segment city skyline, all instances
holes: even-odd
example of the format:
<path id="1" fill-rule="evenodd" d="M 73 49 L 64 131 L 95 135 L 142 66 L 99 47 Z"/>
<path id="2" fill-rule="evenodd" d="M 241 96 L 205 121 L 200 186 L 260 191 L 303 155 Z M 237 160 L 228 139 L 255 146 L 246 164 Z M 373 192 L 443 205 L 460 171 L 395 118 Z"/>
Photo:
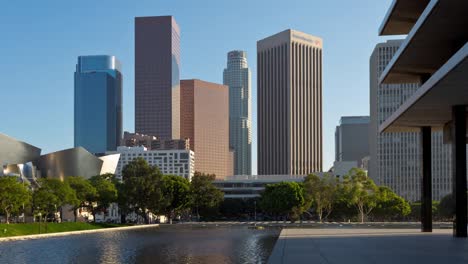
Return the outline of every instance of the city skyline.
<path id="1" fill-rule="evenodd" d="M 361 72 L 355 81 L 351 78 L 347 79 L 348 85 L 333 80 L 333 75 L 344 74 L 344 79 L 350 76 L 346 71 L 352 64 L 338 64 L 338 58 L 343 59 L 345 50 L 339 51 L 345 47 L 353 48 L 363 45 L 357 52 L 360 61 L 365 62 L 371 51 L 369 47 L 376 43 L 377 23 L 382 17 L 389 3 L 374 4 L 371 0 L 351 4 L 355 8 L 367 8 L 364 12 L 375 16 L 367 15 L 364 23 L 371 26 L 354 37 L 342 32 L 338 36 L 327 34 L 327 17 L 316 13 L 315 19 L 321 18 L 325 22 L 311 27 L 307 22 L 287 16 L 289 20 L 279 21 L 266 25 L 272 18 L 268 17 L 265 22 L 259 23 L 241 39 L 229 38 L 229 42 L 213 49 L 207 36 L 223 38 L 224 31 L 229 31 L 229 16 L 224 20 L 217 16 L 221 24 L 226 26 L 226 30 L 213 31 L 207 28 L 194 29 L 207 22 L 201 22 L 181 11 L 175 11 L 176 7 L 163 6 L 159 9 L 132 9 L 124 12 L 125 7 L 122 3 L 114 7 L 119 15 L 109 18 L 110 22 L 121 26 L 122 30 L 117 30 L 91 36 L 84 28 L 73 33 L 88 42 L 79 41 L 75 38 L 68 40 L 65 31 L 61 32 L 52 24 L 57 17 L 42 18 L 37 21 L 37 25 L 51 29 L 44 33 L 46 39 L 61 39 L 61 47 L 54 50 L 54 58 L 49 60 L 47 65 L 40 66 L 36 74 L 41 74 L 34 85 L 44 90 L 39 94 L 31 90 L 28 80 L 12 80 L 10 76 L 14 77 L 16 72 L 21 72 L 22 59 L 18 57 L 16 63 L 10 63 L 13 55 L 21 51 L 27 55 L 36 48 L 46 44 L 41 37 L 38 41 L 37 47 L 23 47 L 21 43 L 5 54 L 6 64 L 0 67 L 5 75 L 0 84 L 5 87 L 9 87 L 7 96 L 16 96 L 20 93 L 27 94 L 32 92 L 31 98 L 26 98 L 27 103 L 39 99 L 44 101 L 45 108 L 41 109 L 26 108 L 24 112 L 31 116 L 32 111 L 37 111 L 43 117 L 37 121 L 53 123 L 52 133 L 40 131 L 31 134 L 23 124 L 26 118 L 22 113 L 16 114 L 12 123 L 1 131 L 26 141 L 34 143 L 45 142 L 44 151 L 49 152 L 73 146 L 73 127 L 69 120 L 74 110 L 68 106 L 73 100 L 73 82 L 69 76 L 59 74 L 62 68 L 70 72 L 74 65 L 73 58 L 81 54 L 113 54 L 120 58 L 124 66 L 124 130 L 133 131 L 133 88 L 132 57 L 132 41 L 134 16 L 173 14 L 183 29 L 181 49 L 183 54 L 182 64 L 184 69 L 181 78 L 200 78 L 220 83 L 226 52 L 233 49 L 242 49 L 254 55 L 255 41 L 287 28 L 294 28 L 324 37 L 325 43 L 331 43 L 324 52 L 329 62 L 324 61 L 324 154 L 325 160 L 323 165 L 324 171 L 330 167 L 334 157 L 333 134 L 336 117 L 343 115 L 358 115 L 367 114 L 367 105 L 358 103 L 367 101 L 366 63 L 358 67 L 352 67 L 354 71 Z M 6 29 L 7 39 L 5 46 L 8 51 L 10 42 L 18 38 L 15 28 L 21 32 L 22 24 L 13 24 L 3 23 L 13 27 Z M 96 26 L 96 32 L 101 32 L 99 23 L 95 22 L 97 15 L 90 14 L 89 20 L 84 26 Z M 254 109 L 253 118 L 253 153 L 256 149 L 256 114 Z M 18 6 L 8 3 L 5 8 L 11 14 L 19 14 Z M 199 59 L 203 52 L 210 62 L 202 67 Z M 350 87 L 357 87 L 359 98 L 350 94 Z M 64 19 L 63 24 L 69 26 L 75 14 L 69 14 L 69 20 Z M 252 100 L 256 102 L 256 86 L 254 81 L 252 86 L 253 94 Z M 321 10 L 330 11 L 331 3 L 321 5 Z M 252 79 L 256 80 L 255 73 L 256 63 L 252 61 Z M 261 5 L 255 3 L 249 12 L 257 12 Z M 221 6 L 213 4 L 212 8 L 205 12 L 212 12 Z M 252 166 L 256 166 L 256 153 L 253 154 Z M 64 6 L 58 5 L 53 8 L 66 10 Z M 350 99 L 358 100 L 352 103 L 342 103 Z M 286 9 L 292 14 L 301 10 Z M 35 125 L 36 120 L 26 119 Z M 53 12 L 64 16 L 68 13 Z M 36 17 L 28 11 L 24 14 Z M 38 61 L 42 61 L 40 55 L 45 52 L 40 52 Z M 336 45 L 339 39 L 343 45 Z M 51 109 L 64 109 L 58 112 Z M 96 10 L 104 7 L 97 5 Z M 78 10 L 86 5 L 76 7 Z M 12 110 L 6 109 L 7 114 Z M 253 168 L 254 175 L 257 168 Z M 363 41 L 364 36 L 369 38 Z M 54 71 L 53 75 L 47 74 Z M 44 100 L 43 96 L 49 97 Z"/>

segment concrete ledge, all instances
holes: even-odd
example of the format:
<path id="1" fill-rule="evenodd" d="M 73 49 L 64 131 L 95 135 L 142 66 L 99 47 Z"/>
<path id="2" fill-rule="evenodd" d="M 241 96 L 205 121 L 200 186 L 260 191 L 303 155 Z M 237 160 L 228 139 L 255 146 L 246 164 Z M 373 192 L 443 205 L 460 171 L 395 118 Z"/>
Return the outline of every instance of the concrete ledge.
<path id="1" fill-rule="evenodd" d="M 159 224 L 150 224 L 148 225 L 139 225 L 133 226 L 115 227 L 105 228 L 86 230 L 79 230 L 75 231 L 61 232 L 42 234 L 29 235 L 21 236 L 16 236 L 6 237 L 0 238 L 0 243 L 3 242 L 16 241 L 27 240 L 40 239 L 54 237 L 59 237 L 73 235 L 89 234 L 96 233 L 119 231 L 139 229 L 150 228 L 155 227 L 159 227 Z"/>

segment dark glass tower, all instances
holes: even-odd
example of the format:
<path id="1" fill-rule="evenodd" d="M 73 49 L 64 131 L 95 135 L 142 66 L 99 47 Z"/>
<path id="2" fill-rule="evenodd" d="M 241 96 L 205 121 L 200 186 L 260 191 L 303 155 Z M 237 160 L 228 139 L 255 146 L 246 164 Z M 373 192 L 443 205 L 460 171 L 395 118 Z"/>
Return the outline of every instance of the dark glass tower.
<path id="1" fill-rule="evenodd" d="M 135 17 L 135 132 L 137 133 L 160 137 L 162 139 L 178 139 L 180 136 L 180 78 L 179 74 L 180 64 L 180 31 L 175 19 L 171 16 L 159 16 L 155 17 Z"/>
<path id="2" fill-rule="evenodd" d="M 108 151 L 116 150 L 122 136 L 122 79 L 120 62 L 114 56 L 102 55 L 95 56 L 79 56 L 75 74 L 74 118 L 74 145 L 83 147 L 92 153 L 104 153 Z"/>

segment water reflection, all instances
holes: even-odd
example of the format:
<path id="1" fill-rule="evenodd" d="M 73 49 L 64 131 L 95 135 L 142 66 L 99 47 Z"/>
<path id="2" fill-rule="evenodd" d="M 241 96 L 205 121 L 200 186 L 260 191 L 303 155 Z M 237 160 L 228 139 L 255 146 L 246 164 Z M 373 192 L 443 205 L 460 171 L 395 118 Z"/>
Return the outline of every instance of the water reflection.
<path id="1" fill-rule="evenodd" d="M 110 232 L 48 239 L 0 243 L 0 263 L 185 263 L 189 264 L 208 263 L 266 263 L 279 233 L 280 229 L 253 230 L 242 227 L 185 227 L 175 225 L 157 228 Z"/>

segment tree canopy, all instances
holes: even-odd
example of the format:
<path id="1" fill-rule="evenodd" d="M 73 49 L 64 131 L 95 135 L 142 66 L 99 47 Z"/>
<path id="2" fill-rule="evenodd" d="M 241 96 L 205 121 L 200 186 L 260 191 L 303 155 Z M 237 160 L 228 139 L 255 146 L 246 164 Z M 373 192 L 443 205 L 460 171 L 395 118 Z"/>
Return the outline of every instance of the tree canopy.
<path id="1" fill-rule="evenodd" d="M 338 181 L 334 176 L 330 174 L 326 174 L 322 177 L 312 174 L 306 177 L 303 184 L 304 188 L 304 192 L 306 200 L 306 207 L 314 206 L 313 207 L 319 218 L 319 221 L 322 222 L 323 218 L 331 214 L 337 195 Z"/>
<path id="2" fill-rule="evenodd" d="M 170 175 L 164 175 L 163 180 L 162 188 L 163 200 L 161 210 L 165 215 L 167 215 L 170 221 L 173 219 L 174 215 L 184 209 L 188 208 L 190 201 L 190 184 L 188 180 L 183 177 Z"/>
<path id="3" fill-rule="evenodd" d="M 10 217 L 13 214 L 19 213 L 20 209 L 29 204 L 31 199 L 31 194 L 28 189 L 24 184 L 19 182 L 17 177 L 9 176 L 0 177 L 0 212 L 4 213 L 6 217 L 6 223 L 9 223 Z"/>
<path id="4" fill-rule="evenodd" d="M 265 211 L 274 215 L 288 215 L 289 219 L 296 220 L 298 215 L 300 215 L 304 209 L 305 203 L 304 192 L 302 187 L 300 183 L 294 182 L 280 182 L 282 183 L 271 184 L 267 185 L 261 197 L 261 208 Z"/>
<path id="5" fill-rule="evenodd" d="M 378 188 L 373 181 L 373 180 L 366 176 L 366 172 L 360 169 L 352 168 L 348 174 L 344 176 L 343 183 L 343 191 L 345 192 L 347 200 L 349 204 L 356 207 L 358 211 L 360 220 L 362 223 L 377 205 L 378 194 Z"/>
<path id="6" fill-rule="evenodd" d="M 198 220 L 200 220 L 200 214 L 210 210 L 214 208 L 218 208 L 223 200 L 224 195 L 222 191 L 217 188 L 212 184 L 216 176 L 213 174 L 205 174 L 196 172 L 190 184 L 190 191 L 192 211 L 195 211 Z"/>
<path id="7" fill-rule="evenodd" d="M 75 192 L 76 196 L 78 202 L 74 206 L 73 204 L 74 217 L 75 223 L 77 220 L 77 209 L 85 207 L 92 208 L 92 204 L 97 196 L 97 191 L 95 187 L 87 180 L 82 177 L 77 176 L 75 177 L 69 177 L 65 180 L 69 185 Z"/>

